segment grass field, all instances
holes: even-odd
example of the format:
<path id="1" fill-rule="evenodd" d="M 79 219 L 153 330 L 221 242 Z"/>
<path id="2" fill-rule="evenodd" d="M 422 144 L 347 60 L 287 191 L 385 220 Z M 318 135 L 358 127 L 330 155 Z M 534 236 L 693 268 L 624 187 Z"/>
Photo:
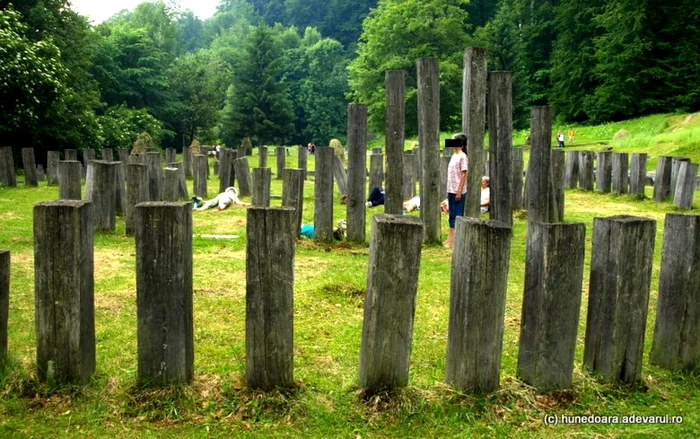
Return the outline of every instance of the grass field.
<path id="1" fill-rule="evenodd" d="M 450 281 L 451 251 L 437 246 L 423 247 L 417 299 L 409 387 L 399 392 L 362 399 L 356 385 L 369 247 L 349 244 L 319 245 L 305 239 L 297 242 L 294 279 L 294 377 L 298 387 L 288 392 L 259 393 L 245 388 L 245 208 L 233 207 L 223 211 L 194 212 L 194 297 L 195 379 L 191 386 L 157 390 L 136 387 L 136 321 L 134 240 L 124 235 L 124 220 L 119 220 L 116 232 L 95 235 L 95 319 L 97 350 L 97 372 L 88 386 L 55 388 L 35 381 L 35 360 L 32 207 L 37 202 L 58 198 L 57 187 L 25 188 L 20 177 L 18 188 L 0 188 L 0 248 L 10 248 L 12 261 L 9 330 L 9 363 L 0 376 L 0 437 L 282 437 L 507 437 L 696 437 L 700 427 L 700 374 L 671 373 L 647 363 L 654 326 L 664 215 L 676 211 L 672 204 L 573 190 L 566 193 L 566 221 L 586 223 L 587 250 L 573 389 L 563 392 L 539 393 L 515 378 L 524 277 L 526 212 L 515 213 L 506 309 L 500 391 L 482 396 L 464 395 L 444 384 Z M 618 214 L 639 215 L 657 220 L 655 255 L 645 341 L 643 382 L 632 387 L 601 384 L 582 367 L 593 217 Z M 544 425 L 543 418 L 547 415 L 667 415 L 684 417 L 682 424 Z M 313 223 L 313 179 L 305 183 L 304 223 Z M 272 181 L 272 205 L 280 205 L 281 180 Z M 335 222 L 346 216 L 337 196 L 334 207 Z M 368 236 L 372 215 L 383 211 L 381 206 L 367 212 Z M 229 239 L 203 238 L 207 234 L 236 236 Z M 211 195 L 215 194 L 219 179 L 209 180 Z M 700 192 L 696 192 L 694 207 L 700 207 Z M 287 165 L 296 165 L 296 157 L 288 157 Z M 443 234 L 448 228 L 443 216 Z"/>

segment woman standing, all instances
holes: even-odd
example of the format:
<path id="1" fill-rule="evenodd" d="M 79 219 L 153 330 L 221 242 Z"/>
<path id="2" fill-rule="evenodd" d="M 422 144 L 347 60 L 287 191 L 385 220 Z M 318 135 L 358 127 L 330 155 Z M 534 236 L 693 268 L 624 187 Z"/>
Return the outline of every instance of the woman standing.
<path id="1" fill-rule="evenodd" d="M 452 247 L 454 238 L 454 230 L 456 217 L 464 215 L 465 199 L 467 188 L 466 182 L 468 171 L 468 160 L 466 152 L 467 143 L 467 139 L 466 135 L 461 133 L 453 135 L 453 139 L 458 139 L 460 142 L 460 146 L 455 148 L 453 155 L 449 162 L 447 174 L 447 194 L 449 214 L 449 222 L 448 237 L 443 245 L 446 247 Z"/>

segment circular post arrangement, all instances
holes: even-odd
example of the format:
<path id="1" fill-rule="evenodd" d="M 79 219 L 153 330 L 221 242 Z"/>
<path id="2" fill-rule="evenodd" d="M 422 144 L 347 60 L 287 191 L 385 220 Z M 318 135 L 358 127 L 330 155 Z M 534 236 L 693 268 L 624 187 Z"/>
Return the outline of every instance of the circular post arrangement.
<path id="1" fill-rule="evenodd" d="M 359 387 L 372 391 L 385 390 L 407 386 L 408 380 L 414 317 L 423 232 L 422 222 L 417 217 L 396 215 L 379 214 L 372 216 L 372 226 L 368 267 L 366 296 L 365 300 L 358 382 Z"/>
<path id="2" fill-rule="evenodd" d="M 367 115 L 367 105 L 357 103 L 349 103 L 348 108 L 348 151 L 347 208 L 347 240 L 354 242 L 365 242 L 365 224 L 365 203 L 367 191 L 366 186 Z"/>
<path id="3" fill-rule="evenodd" d="M 386 147 L 385 214 L 401 214 L 403 199 L 404 164 L 403 160 L 405 132 L 405 82 L 406 72 L 402 70 L 390 70 L 385 73 L 386 99 L 385 143 Z"/>
<path id="4" fill-rule="evenodd" d="M 625 194 L 629 192 L 629 157 L 627 153 L 614 153 L 612 156 L 612 192 L 615 194 Z"/>
<path id="5" fill-rule="evenodd" d="M 597 374 L 606 382 L 635 383 L 641 378 L 642 358 L 648 306 L 656 224 L 655 220 L 630 216 L 614 216 L 594 219 L 588 309 L 583 362 L 585 367 Z"/>
<path id="6" fill-rule="evenodd" d="M 295 235 L 292 226 L 296 214 L 293 208 L 269 208 L 253 206 L 247 210 L 246 273 L 246 379 L 248 386 L 254 389 L 270 390 L 276 388 L 293 388 L 293 301 L 294 279 L 294 257 Z M 300 175 L 300 179 L 303 183 L 303 170 L 297 170 Z"/>
<path id="7" fill-rule="evenodd" d="M 40 381 L 61 384 L 86 384 L 95 370 L 94 282 L 93 221 L 92 203 L 78 200 L 61 200 L 38 203 L 34 207 L 34 259 L 36 348 L 37 368 Z"/>
<path id="8" fill-rule="evenodd" d="M 145 202 L 135 206 L 136 277 L 138 370 L 137 377 L 139 383 L 156 386 L 167 386 L 173 384 L 189 384 L 193 377 L 194 363 L 193 311 L 192 212 L 191 204 L 187 202 Z"/>

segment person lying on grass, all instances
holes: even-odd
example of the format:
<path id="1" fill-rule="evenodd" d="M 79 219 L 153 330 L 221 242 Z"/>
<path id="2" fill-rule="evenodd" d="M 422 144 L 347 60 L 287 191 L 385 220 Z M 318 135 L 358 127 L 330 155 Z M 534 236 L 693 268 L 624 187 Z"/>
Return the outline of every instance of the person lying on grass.
<path id="1" fill-rule="evenodd" d="M 228 207 L 232 204 L 243 206 L 246 206 L 247 204 L 241 201 L 238 197 L 238 191 L 233 187 L 228 187 L 225 191 L 219 194 L 214 198 L 205 202 L 201 207 L 195 208 L 195 210 L 200 211 L 207 210 L 211 208 L 216 207 L 218 211 L 222 211 Z"/>

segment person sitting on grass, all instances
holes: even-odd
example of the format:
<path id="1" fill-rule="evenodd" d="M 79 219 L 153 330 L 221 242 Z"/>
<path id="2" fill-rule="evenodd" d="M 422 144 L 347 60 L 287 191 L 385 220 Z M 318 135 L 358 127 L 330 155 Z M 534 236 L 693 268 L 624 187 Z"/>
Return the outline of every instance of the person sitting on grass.
<path id="1" fill-rule="evenodd" d="M 385 204 L 385 191 L 378 187 L 373 187 L 365 204 L 369 208 L 374 207 Z M 412 198 L 402 203 L 402 206 L 404 213 L 409 213 L 417 209 L 420 209 L 420 197 L 421 196 L 417 195 Z"/>
<path id="2" fill-rule="evenodd" d="M 238 197 L 238 191 L 233 187 L 228 187 L 225 191 L 219 194 L 214 198 L 205 202 L 202 206 L 195 209 L 195 210 L 202 211 L 210 209 L 216 207 L 218 211 L 222 211 L 228 207 L 232 204 L 243 206 L 246 206 L 247 204 L 241 201 Z"/>
<path id="3" fill-rule="evenodd" d="M 490 203 L 491 199 L 490 194 L 490 177 L 484 175 L 481 180 L 481 187 L 480 208 L 480 212 L 483 213 L 489 212 L 490 208 Z"/>

